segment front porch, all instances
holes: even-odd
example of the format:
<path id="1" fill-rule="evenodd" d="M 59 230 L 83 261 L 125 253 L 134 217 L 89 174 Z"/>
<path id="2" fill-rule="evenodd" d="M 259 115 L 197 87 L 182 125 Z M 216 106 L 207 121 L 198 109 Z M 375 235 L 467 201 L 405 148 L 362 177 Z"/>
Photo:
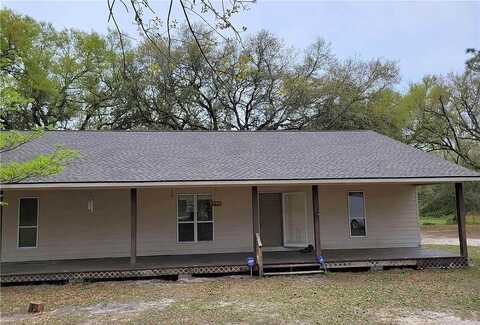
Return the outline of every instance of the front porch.
<path id="1" fill-rule="evenodd" d="M 456 184 L 457 215 L 460 249 L 459 255 L 419 248 L 420 242 L 415 184 L 364 184 L 360 185 L 297 185 L 287 186 L 200 188 L 159 188 L 87 190 L 13 191 L 8 193 L 9 203 L 2 218 L 1 283 L 11 282 L 88 279 L 127 278 L 185 274 L 223 274 L 248 272 L 247 257 L 254 257 L 258 275 L 289 272 L 318 272 L 324 269 L 316 260 L 322 255 L 327 269 L 351 268 L 418 267 L 459 267 L 468 265 L 462 184 Z M 20 229 L 17 225 L 19 206 L 24 196 L 33 207 L 35 224 L 26 228 L 34 230 L 29 247 L 19 247 Z M 351 219 L 351 193 L 355 194 L 356 203 L 360 202 L 359 215 Z"/>
<path id="2" fill-rule="evenodd" d="M 17 262 L 4 262 L 0 264 L 1 283 L 86 279 L 129 278 L 184 274 L 214 274 L 247 273 L 249 269 L 245 261 L 252 253 L 234 253 L 174 255 L 138 256 L 134 265 L 128 257 L 112 258 L 73 259 L 41 261 Z M 325 258 L 325 266 L 329 269 L 364 267 L 381 267 L 406 266 L 422 268 L 433 267 L 461 267 L 466 265 L 467 260 L 461 256 L 446 252 L 433 250 L 420 248 L 389 248 L 367 249 L 331 249 L 322 251 Z M 321 268 L 315 259 L 314 252 L 306 253 L 299 250 L 293 251 L 263 252 L 264 268 Z"/>

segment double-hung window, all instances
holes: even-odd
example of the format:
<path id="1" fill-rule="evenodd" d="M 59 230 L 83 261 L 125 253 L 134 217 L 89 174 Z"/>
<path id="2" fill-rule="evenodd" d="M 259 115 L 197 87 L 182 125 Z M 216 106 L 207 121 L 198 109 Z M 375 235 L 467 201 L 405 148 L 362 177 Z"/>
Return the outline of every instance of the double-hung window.
<path id="1" fill-rule="evenodd" d="M 178 242 L 188 242 L 209 241 L 213 241 L 213 233 L 214 223 L 213 219 L 212 198 L 211 194 L 179 194 L 177 198 L 177 224 Z"/>
<path id="2" fill-rule="evenodd" d="M 18 234 L 18 248 L 33 248 L 37 247 L 38 229 L 38 198 L 21 198 L 19 202 Z"/>
<path id="3" fill-rule="evenodd" d="M 365 205 L 364 192 L 348 192 L 348 211 L 349 219 L 350 235 L 353 237 L 366 237 L 366 224 Z"/>

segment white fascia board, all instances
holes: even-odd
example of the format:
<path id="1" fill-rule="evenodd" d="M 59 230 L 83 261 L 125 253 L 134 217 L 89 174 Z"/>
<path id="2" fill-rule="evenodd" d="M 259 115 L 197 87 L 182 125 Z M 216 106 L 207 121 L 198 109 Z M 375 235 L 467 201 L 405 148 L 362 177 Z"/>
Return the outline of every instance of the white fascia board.
<path id="1" fill-rule="evenodd" d="M 138 188 L 161 187 L 177 187 L 222 186 L 257 186 L 280 185 L 333 184 L 395 184 L 399 183 L 408 184 L 426 184 L 449 183 L 480 181 L 480 177 L 438 177 L 434 178 L 395 178 L 335 179 L 314 179 L 292 180 L 249 180 L 227 181 L 222 180 L 216 181 L 178 181 L 156 182 L 102 182 L 98 183 L 92 182 L 84 183 L 80 182 L 74 183 L 33 183 L 1 184 L 0 189 L 54 189 L 109 188 Z"/>

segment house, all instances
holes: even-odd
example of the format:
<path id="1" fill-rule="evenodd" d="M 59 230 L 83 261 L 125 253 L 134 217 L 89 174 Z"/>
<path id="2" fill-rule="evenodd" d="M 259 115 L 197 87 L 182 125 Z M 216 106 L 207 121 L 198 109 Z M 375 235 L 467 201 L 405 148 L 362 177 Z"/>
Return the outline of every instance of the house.
<path id="1" fill-rule="evenodd" d="M 2 162 L 27 160 L 38 154 L 51 152 L 57 144 L 80 150 L 81 157 L 69 164 L 61 174 L 2 185 L 3 196 L 8 205 L 1 207 L 1 268 L 2 282 L 87 278 L 136 277 L 188 273 L 224 273 L 248 271 L 247 258 L 255 258 L 255 272 L 291 271 L 310 272 L 320 268 L 414 266 L 421 268 L 465 266 L 468 262 L 466 242 L 463 182 L 480 181 L 480 174 L 371 131 L 306 132 L 302 131 L 254 132 L 204 132 L 48 131 L 41 137 L 3 154 Z M 421 247 L 416 186 L 434 183 L 453 183 L 456 189 L 460 250 L 459 254 L 431 251 Z"/>

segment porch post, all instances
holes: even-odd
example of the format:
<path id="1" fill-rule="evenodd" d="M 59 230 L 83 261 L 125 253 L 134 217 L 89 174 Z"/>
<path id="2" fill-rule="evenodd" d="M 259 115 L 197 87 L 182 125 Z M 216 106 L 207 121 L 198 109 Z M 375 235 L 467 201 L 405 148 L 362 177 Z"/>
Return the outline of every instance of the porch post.
<path id="1" fill-rule="evenodd" d="M 455 183 L 456 203 L 456 213 L 460 246 L 460 253 L 462 257 L 468 258 L 467 245 L 466 235 L 465 222 L 465 209 L 464 196 L 463 183 Z"/>
<path id="2" fill-rule="evenodd" d="M 130 263 L 135 265 L 136 261 L 136 257 L 137 231 L 137 189 L 133 188 L 130 191 L 130 199 L 131 211 L 130 215 L 131 223 L 131 238 Z"/>
<path id="3" fill-rule="evenodd" d="M 0 262 L 1 260 L 2 253 L 3 229 L 3 209 L 4 191 L 2 190 L 0 190 Z"/>
<path id="4" fill-rule="evenodd" d="M 255 255 L 256 237 L 256 233 L 260 233 L 260 226 L 258 210 L 258 191 L 257 186 L 252 186 L 251 190 L 252 198 L 252 213 L 253 233 L 253 251 Z"/>
<path id="5" fill-rule="evenodd" d="M 315 252 L 315 256 L 321 256 L 321 252 L 320 231 L 320 222 L 319 218 L 320 218 L 319 208 L 318 187 L 318 185 L 312 185 L 312 192 L 313 212 L 314 230 Z"/>

